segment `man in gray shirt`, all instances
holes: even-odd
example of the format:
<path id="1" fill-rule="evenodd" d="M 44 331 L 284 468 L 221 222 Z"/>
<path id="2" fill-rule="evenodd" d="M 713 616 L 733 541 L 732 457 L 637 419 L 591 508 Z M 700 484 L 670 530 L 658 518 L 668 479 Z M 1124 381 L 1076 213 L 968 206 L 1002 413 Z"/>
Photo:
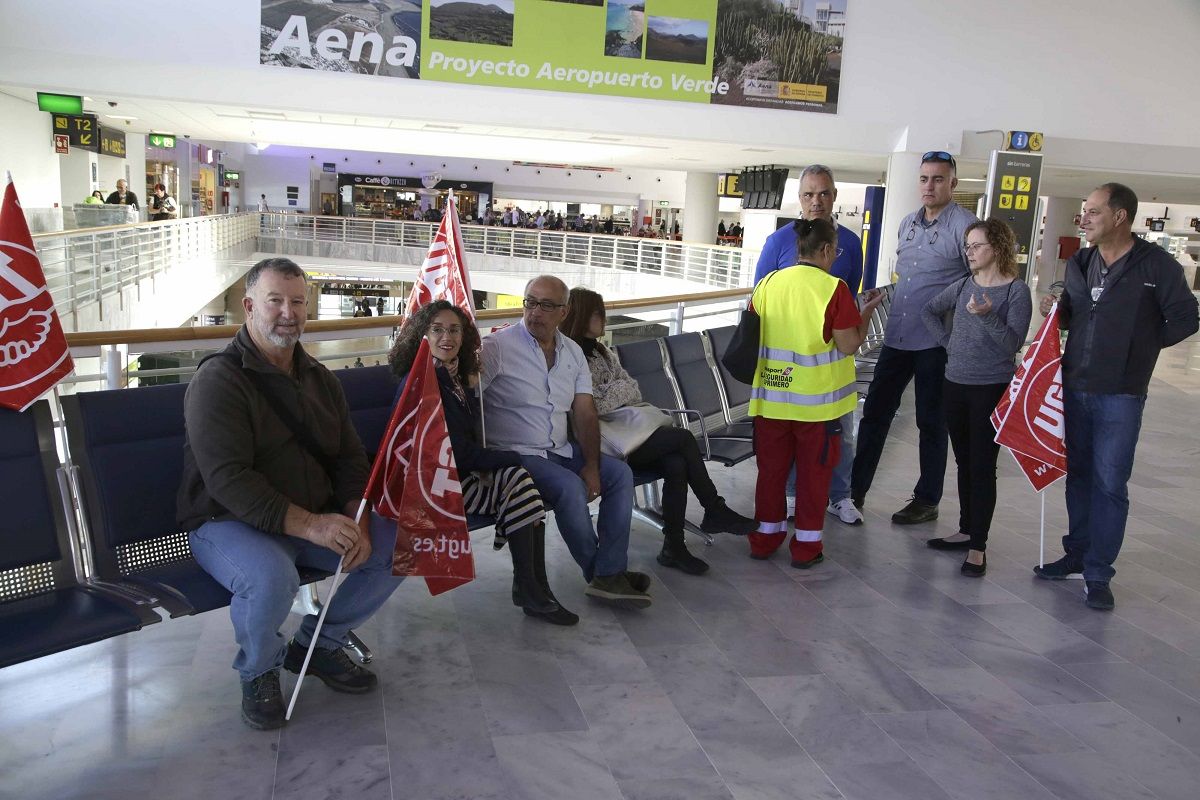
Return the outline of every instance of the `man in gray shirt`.
<path id="1" fill-rule="evenodd" d="M 912 524 L 936 520 L 942 492 L 947 455 L 947 434 L 942 407 L 942 385 L 948 356 L 923 323 L 921 313 L 925 305 L 948 285 L 969 273 L 962 251 L 964 231 L 977 217 L 951 200 L 957 183 L 955 159 L 947 152 L 933 151 L 923 154 L 919 177 L 923 207 L 906 217 L 900 225 L 897 258 L 898 278 L 889 312 L 884 341 L 864 405 L 851 478 L 851 498 L 861 510 L 880 459 L 892 421 L 908 383 L 915 378 L 916 419 L 919 431 L 920 474 L 910 503 L 891 517 L 895 524 Z"/>

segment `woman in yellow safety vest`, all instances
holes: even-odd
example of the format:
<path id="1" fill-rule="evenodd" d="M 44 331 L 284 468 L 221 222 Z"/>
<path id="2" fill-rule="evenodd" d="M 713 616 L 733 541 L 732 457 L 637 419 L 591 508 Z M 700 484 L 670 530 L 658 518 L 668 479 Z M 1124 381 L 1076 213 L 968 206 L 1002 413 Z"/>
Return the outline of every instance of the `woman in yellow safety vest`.
<path id="1" fill-rule="evenodd" d="M 761 319 L 760 347 L 749 410 L 754 422 L 758 475 L 756 494 L 757 530 L 749 535 L 751 558 L 767 559 L 781 546 L 787 534 L 785 483 L 792 465 L 796 466 L 795 534 L 790 544 L 791 566 L 804 569 L 823 562 L 821 534 L 831 476 L 840 454 L 840 417 L 857 407 L 854 354 L 865 339 L 871 317 L 883 297 L 875 290 L 866 293 L 861 311 L 845 282 L 828 274 L 837 254 L 837 233 L 830 221 L 818 219 L 797 221 L 797 265 L 770 273 L 755 288 L 750 303 Z"/>

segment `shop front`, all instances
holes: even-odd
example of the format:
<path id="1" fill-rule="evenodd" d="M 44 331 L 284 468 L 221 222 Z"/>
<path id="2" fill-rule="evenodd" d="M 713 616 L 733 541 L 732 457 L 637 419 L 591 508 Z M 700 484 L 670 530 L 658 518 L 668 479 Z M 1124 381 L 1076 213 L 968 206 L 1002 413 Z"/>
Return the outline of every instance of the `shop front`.
<path id="1" fill-rule="evenodd" d="M 493 184 L 489 182 L 444 180 L 418 177 L 400 177 L 338 173 L 338 215 L 345 216 L 401 220 L 430 219 L 430 210 L 443 211 L 448 193 L 453 188 L 459 212 L 472 221 L 478 217 L 481 208 L 486 208 L 493 194 Z"/>

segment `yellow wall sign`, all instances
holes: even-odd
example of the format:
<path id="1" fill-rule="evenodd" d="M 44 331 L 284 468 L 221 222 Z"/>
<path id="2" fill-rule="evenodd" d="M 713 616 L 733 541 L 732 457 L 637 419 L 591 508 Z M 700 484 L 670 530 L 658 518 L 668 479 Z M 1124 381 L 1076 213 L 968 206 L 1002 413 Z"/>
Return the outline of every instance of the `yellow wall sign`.
<path id="1" fill-rule="evenodd" d="M 740 174 L 736 173 L 720 174 L 718 180 L 718 196 L 723 197 L 743 197 L 743 192 L 740 185 Z"/>
<path id="2" fill-rule="evenodd" d="M 520 308 L 524 299 L 520 296 L 498 293 L 496 296 L 496 309 Z"/>

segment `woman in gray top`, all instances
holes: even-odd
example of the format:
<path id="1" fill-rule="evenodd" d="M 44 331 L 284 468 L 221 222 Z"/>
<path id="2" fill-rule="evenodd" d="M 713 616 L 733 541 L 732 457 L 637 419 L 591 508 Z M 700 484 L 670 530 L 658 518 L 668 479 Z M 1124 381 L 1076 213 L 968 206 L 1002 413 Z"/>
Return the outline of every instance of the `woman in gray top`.
<path id="1" fill-rule="evenodd" d="M 969 551 L 960 571 L 966 576 L 979 577 L 986 572 L 986 543 L 996 501 L 996 463 L 999 450 L 990 416 L 1014 374 L 1015 357 L 1026 337 L 1032 312 L 1030 288 L 1020 279 L 1015 257 L 1016 243 L 1013 231 L 999 219 L 991 218 L 984 222 L 975 222 L 966 229 L 964 250 L 971 273 L 950 285 L 927 304 L 922 313 L 924 323 L 948 352 L 943 393 L 945 417 L 958 469 L 960 512 L 960 533 L 950 537 L 930 539 L 926 544 L 936 549 Z"/>

